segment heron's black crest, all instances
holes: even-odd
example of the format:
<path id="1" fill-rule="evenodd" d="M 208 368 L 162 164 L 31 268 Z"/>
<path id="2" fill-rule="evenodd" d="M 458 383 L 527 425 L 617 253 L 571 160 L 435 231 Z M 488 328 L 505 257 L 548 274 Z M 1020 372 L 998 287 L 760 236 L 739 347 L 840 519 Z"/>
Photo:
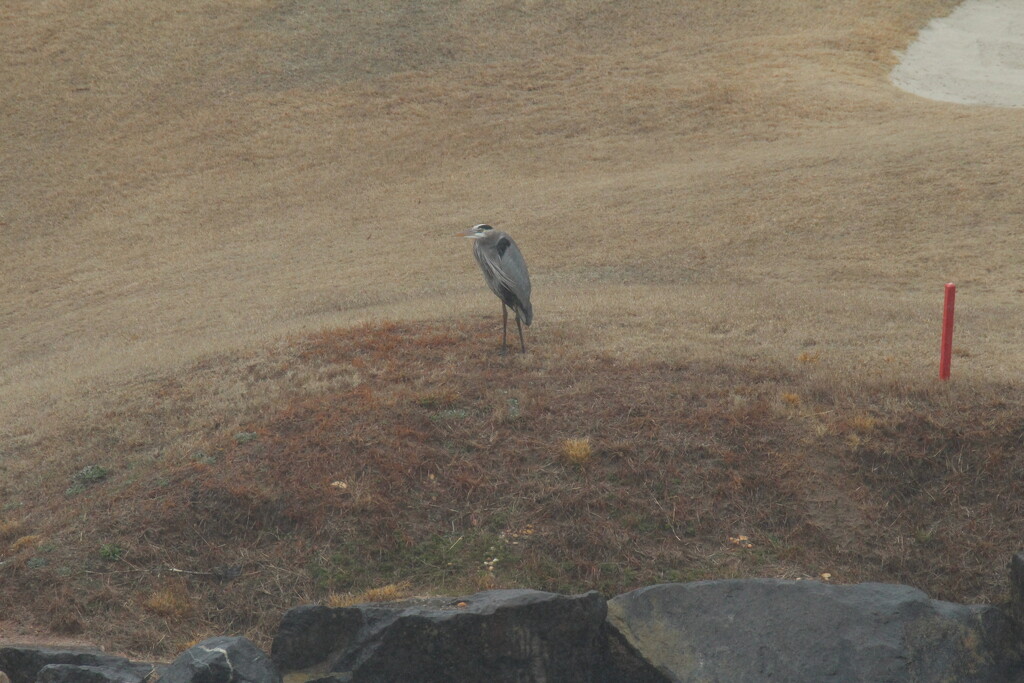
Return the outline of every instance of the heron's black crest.
<path id="1" fill-rule="evenodd" d="M 511 243 L 509 239 L 502 237 L 496 244 L 496 248 L 499 258 L 503 256 Z"/>
<path id="2" fill-rule="evenodd" d="M 492 226 L 485 224 L 481 224 L 475 227 L 479 231 L 483 231 L 492 230 L 493 228 Z"/>

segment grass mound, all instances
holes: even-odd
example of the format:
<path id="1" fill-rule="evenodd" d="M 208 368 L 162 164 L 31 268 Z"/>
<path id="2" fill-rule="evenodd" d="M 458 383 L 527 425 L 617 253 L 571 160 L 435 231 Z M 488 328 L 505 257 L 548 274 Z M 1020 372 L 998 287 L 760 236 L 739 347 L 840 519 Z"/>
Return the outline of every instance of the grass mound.
<path id="1" fill-rule="evenodd" d="M 498 356 L 493 322 L 455 325 L 385 324 L 319 333 L 235 364 L 243 387 L 236 404 L 217 412 L 202 400 L 207 362 L 194 367 L 192 376 L 155 381 L 142 399 L 42 444 L 45 452 L 9 456 L 44 459 L 47 476 L 22 467 L 0 488 L 6 502 L 0 513 L 0 612 L 60 632 L 83 633 L 113 649 L 167 656 L 212 633 L 244 633 L 266 646 L 282 610 L 309 600 L 334 604 L 414 593 L 459 593 L 494 587 L 528 587 L 566 592 L 597 589 L 609 595 L 656 582 L 756 576 L 907 583 L 949 600 L 997 602 L 1003 598 L 1006 560 L 1024 534 L 1024 425 L 1018 395 L 1004 387 L 926 384 L 856 385 L 820 373 L 804 358 L 785 368 L 682 362 L 645 362 L 567 355 L 570 344 L 536 345 L 527 355 Z"/>

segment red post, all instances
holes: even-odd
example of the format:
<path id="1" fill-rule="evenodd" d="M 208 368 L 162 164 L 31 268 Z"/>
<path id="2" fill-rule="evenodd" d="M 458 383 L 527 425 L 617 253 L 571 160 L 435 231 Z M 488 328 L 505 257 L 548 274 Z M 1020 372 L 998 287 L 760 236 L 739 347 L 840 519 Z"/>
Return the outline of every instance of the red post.
<path id="1" fill-rule="evenodd" d="M 946 381 L 950 376 L 951 366 L 952 341 L 954 322 L 954 306 L 956 287 L 954 283 L 947 283 L 945 287 L 940 362 L 939 378 Z"/>

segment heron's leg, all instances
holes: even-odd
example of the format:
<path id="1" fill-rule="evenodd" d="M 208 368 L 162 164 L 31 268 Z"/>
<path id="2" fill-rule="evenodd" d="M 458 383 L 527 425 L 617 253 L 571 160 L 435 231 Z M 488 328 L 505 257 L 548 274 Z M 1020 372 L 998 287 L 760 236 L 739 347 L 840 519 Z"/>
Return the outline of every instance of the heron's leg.
<path id="1" fill-rule="evenodd" d="M 521 344 L 521 349 L 522 353 L 525 353 L 525 343 L 524 343 L 522 327 L 519 315 L 517 310 L 515 317 L 515 321 L 517 325 L 518 330 Z"/>
<path id="2" fill-rule="evenodd" d="M 507 342 L 506 338 L 507 330 L 507 308 L 504 302 L 502 302 L 503 322 L 502 354 L 507 351 Z"/>

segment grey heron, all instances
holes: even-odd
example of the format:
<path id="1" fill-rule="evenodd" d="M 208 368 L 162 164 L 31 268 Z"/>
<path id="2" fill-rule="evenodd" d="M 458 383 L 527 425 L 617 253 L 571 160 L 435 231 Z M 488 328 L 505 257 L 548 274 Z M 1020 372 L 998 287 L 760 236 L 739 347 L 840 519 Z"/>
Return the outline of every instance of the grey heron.
<path id="1" fill-rule="evenodd" d="M 526 263 L 517 245 L 507 233 L 497 230 L 486 224 L 479 224 L 460 234 L 474 240 L 473 252 L 489 288 L 502 302 L 503 326 L 502 352 L 507 352 L 507 329 L 508 307 L 513 310 L 521 344 L 521 350 L 525 354 L 525 343 L 523 337 L 522 324 L 530 326 L 533 316 L 532 306 L 530 301 L 531 285 Z"/>

